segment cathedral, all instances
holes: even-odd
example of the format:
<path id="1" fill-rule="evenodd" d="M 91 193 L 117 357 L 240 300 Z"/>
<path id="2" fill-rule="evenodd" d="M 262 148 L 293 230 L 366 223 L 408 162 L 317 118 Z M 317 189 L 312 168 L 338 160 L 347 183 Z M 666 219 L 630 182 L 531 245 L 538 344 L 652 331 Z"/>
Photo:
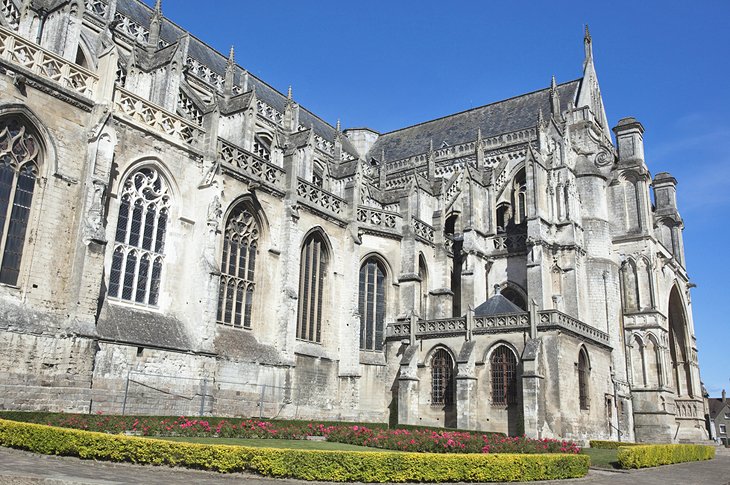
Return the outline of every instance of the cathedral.
<path id="1" fill-rule="evenodd" d="M 630 116 L 609 127 L 594 62 L 591 36 L 586 28 L 581 78 L 564 82 L 536 82 L 536 91 L 386 133 L 329 123 L 237 64 L 233 52 L 222 55 L 165 17 L 159 1 L 153 9 L 140 0 L 0 0 L 0 409 L 128 414 L 245 416 L 378 422 L 495 431 L 531 437 L 666 442 L 706 440 L 698 360 L 675 179 L 666 171 L 651 175 L 645 158 L 642 123 Z"/>

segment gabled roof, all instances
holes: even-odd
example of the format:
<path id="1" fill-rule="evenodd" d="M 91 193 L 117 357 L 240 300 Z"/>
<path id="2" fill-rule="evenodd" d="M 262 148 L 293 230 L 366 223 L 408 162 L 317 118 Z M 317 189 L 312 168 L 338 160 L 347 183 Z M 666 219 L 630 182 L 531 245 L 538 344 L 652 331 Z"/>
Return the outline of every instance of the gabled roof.
<path id="1" fill-rule="evenodd" d="M 513 303 L 501 294 L 496 294 L 480 305 L 474 310 L 474 316 L 489 316 L 501 314 L 518 313 L 524 313 L 525 311 Z"/>
<path id="2" fill-rule="evenodd" d="M 542 110 L 544 116 L 548 118 L 551 112 L 550 87 L 540 90 L 415 125 L 397 130 L 381 135 L 371 149 L 369 153 L 379 159 L 384 150 L 386 162 L 404 159 L 419 154 L 428 152 L 431 141 L 437 149 L 444 141 L 449 145 L 458 145 L 476 140 L 479 128 L 484 138 L 536 127 L 539 111 Z M 575 103 L 581 79 L 557 85 L 561 106 L 564 110 L 570 103 Z"/>
<path id="3" fill-rule="evenodd" d="M 721 398 L 709 398 L 708 401 L 710 418 L 715 419 L 723 410 L 728 404 L 728 401 L 723 403 Z M 730 412 L 730 408 L 728 408 L 729 413 Z"/>

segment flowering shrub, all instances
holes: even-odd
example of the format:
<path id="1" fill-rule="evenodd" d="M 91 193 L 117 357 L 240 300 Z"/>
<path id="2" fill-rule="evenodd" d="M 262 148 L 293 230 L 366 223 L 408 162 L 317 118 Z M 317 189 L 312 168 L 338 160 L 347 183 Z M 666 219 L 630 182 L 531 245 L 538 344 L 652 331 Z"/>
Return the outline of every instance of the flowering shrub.
<path id="1" fill-rule="evenodd" d="M 574 442 L 549 439 L 536 440 L 524 437 L 508 437 L 497 434 L 485 434 L 465 432 L 422 430 L 399 430 L 371 429 L 366 426 L 340 426 L 326 434 L 329 441 L 394 450 L 419 452 L 454 453 L 562 453 L 578 454 L 580 450 Z"/>
<path id="2" fill-rule="evenodd" d="M 453 453 L 566 453 L 575 454 L 580 451 L 575 443 L 551 439 L 535 440 L 524 437 L 507 437 L 498 433 L 486 433 L 429 429 L 387 429 L 385 425 L 370 425 L 293 421 L 271 421 L 255 419 L 239 419 L 213 418 L 201 419 L 182 417 L 148 417 L 93 415 L 80 415 L 49 413 L 25 413 L 1 412 L 0 417 L 58 427 L 69 428 L 115 434 L 130 434 L 146 436 L 161 436 L 214 437 L 248 439 L 252 438 L 289 439 L 305 439 L 310 436 L 321 436 L 330 441 L 391 450 L 418 452 Z"/>

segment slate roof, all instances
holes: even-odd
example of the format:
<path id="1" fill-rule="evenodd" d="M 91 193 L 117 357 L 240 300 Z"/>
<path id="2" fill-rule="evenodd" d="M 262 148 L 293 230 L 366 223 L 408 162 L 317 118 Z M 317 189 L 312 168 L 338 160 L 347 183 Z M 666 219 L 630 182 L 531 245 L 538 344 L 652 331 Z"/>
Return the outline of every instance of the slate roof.
<path id="1" fill-rule="evenodd" d="M 188 54 L 221 76 L 225 76 L 227 64 L 227 56 L 220 53 L 197 38 L 190 35 Z M 255 86 L 257 97 L 283 114 L 287 101 L 286 96 L 249 72 L 249 87 Z M 148 30 L 153 9 L 145 4 L 138 0 L 119 0 L 117 4 L 117 11 Z M 335 128 L 309 111 L 300 106 L 299 122 L 306 128 L 313 127 L 316 134 L 331 142 L 335 139 L 336 132 Z M 175 43 L 181 37 L 189 33 L 164 17 L 160 34 L 161 39 L 169 43 Z M 239 85 L 244 69 L 237 65 L 234 77 L 234 84 Z M 342 141 L 344 150 L 353 154 L 357 153 L 347 139 L 343 137 Z"/>
<path id="2" fill-rule="evenodd" d="M 474 316 L 490 316 L 499 314 L 520 313 L 524 313 L 524 311 L 501 294 L 496 294 L 480 305 L 474 310 Z"/>
<path id="3" fill-rule="evenodd" d="M 715 419 L 723 410 L 728 403 L 728 402 L 723 403 L 721 398 L 709 398 L 708 400 L 709 410 L 709 414 L 712 419 Z"/>
<path id="4" fill-rule="evenodd" d="M 418 154 L 427 153 L 432 139 L 435 148 L 440 147 L 444 141 L 452 146 L 476 140 L 479 127 L 484 138 L 536 127 L 539 109 L 542 109 L 543 115 L 548 117 L 551 111 L 550 98 L 550 87 L 540 90 L 458 113 L 386 133 L 380 136 L 369 153 L 379 160 L 384 150 L 386 162 L 404 159 Z M 575 104 L 580 85 L 581 78 L 557 85 L 561 107 L 566 108 L 570 102 Z"/>

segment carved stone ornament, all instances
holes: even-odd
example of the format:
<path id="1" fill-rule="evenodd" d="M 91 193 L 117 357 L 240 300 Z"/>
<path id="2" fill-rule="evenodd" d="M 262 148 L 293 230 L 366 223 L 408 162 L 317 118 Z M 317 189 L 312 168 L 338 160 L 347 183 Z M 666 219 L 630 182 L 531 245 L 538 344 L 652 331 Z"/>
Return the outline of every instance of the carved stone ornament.
<path id="1" fill-rule="evenodd" d="M 606 151 L 602 150 L 597 153 L 595 157 L 594 162 L 597 167 L 604 167 L 610 165 L 613 161 L 612 156 Z"/>
<path id="2" fill-rule="evenodd" d="M 104 223 L 104 207 L 105 185 L 99 181 L 94 181 L 89 208 L 86 215 L 85 224 L 85 240 L 101 243 L 106 243 Z"/>
<path id="3" fill-rule="evenodd" d="M 207 220 L 209 224 L 213 225 L 217 228 L 220 220 L 222 216 L 222 205 L 219 196 L 215 195 L 209 204 L 208 209 Z"/>

